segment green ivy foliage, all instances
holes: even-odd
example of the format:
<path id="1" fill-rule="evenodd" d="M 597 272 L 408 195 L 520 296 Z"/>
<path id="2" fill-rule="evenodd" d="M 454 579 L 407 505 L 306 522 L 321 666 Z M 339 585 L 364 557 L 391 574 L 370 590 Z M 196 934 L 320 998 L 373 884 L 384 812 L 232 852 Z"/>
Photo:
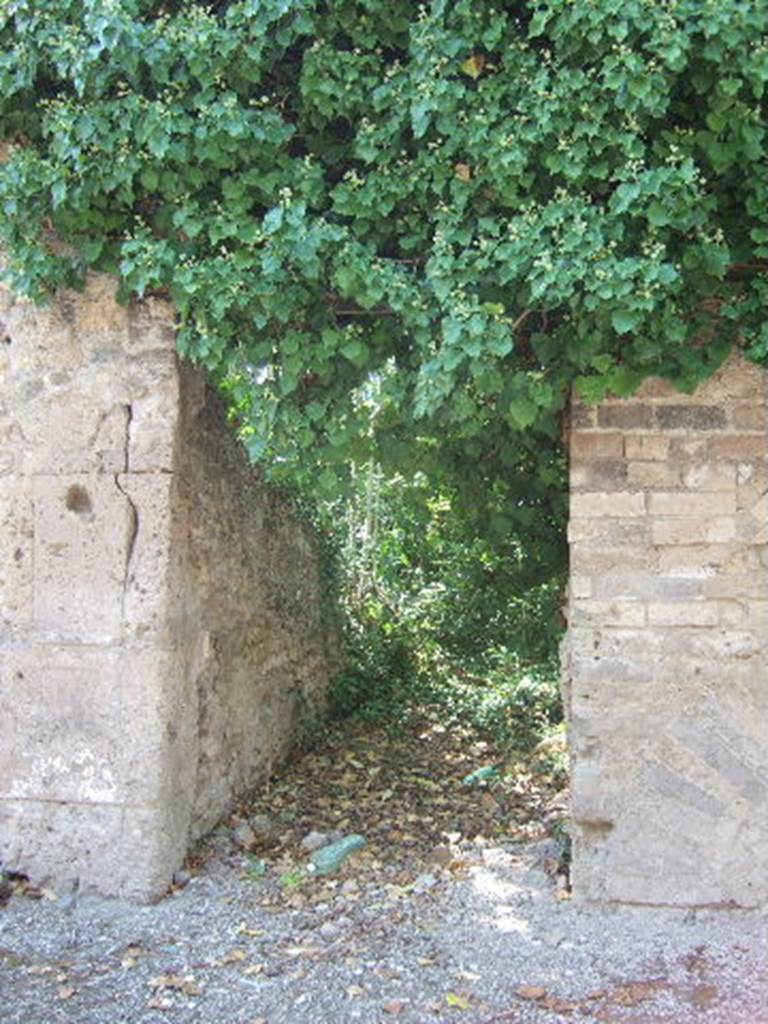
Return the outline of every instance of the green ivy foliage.
<path id="1" fill-rule="evenodd" d="M 0 5 L 0 136 L 7 141 L 0 176 L 0 231 L 11 256 L 7 272 L 14 287 L 39 298 L 61 283 L 77 283 L 88 268 L 119 274 L 124 294 L 169 293 L 178 309 L 181 350 L 219 375 L 240 407 L 253 456 L 271 461 L 277 476 L 311 465 L 329 487 L 350 462 L 372 457 L 387 465 L 434 467 L 473 494 L 493 493 L 497 514 L 534 519 L 561 476 L 557 421 L 574 380 L 588 398 L 629 393 L 647 374 L 665 374 L 689 389 L 716 367 L 737 338 L 757 360 L 768 355 L 768 184 L 765 89 L 768 78 L 768 4 L 763 0 L 433 0 L 418 6 L 404 0 L 238 0 L 203 4 L 178 0 L 5 0 Z"/>

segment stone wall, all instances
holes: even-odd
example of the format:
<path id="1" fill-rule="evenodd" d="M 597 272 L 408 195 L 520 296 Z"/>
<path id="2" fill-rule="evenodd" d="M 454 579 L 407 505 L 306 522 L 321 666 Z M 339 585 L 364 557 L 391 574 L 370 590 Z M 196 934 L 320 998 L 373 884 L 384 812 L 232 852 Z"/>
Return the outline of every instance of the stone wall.
<path id="1" fill-rule="evenodd" d="M 320 711 L 335 644 L 333 624 L 323 620 L 319 561 L 312 533 L 291 516 L 287 503 L 258 483 L 227 427 L 223 411 L 199 372 L 178 365 L 170 308 L 156 300 L 121 308 L 109 279 L 93 277 L 84 293 L 66 293 L 45 310 L 0 293 L 0 863 L 62 888 L 79 878 L 82 888 L 144 900 L 162 894 L 192 841 L 228 811 L 235 797 L 264 778 L 307 719 Z"/>
<path id="2" fill-rule="evenodd" d="M 564 649 L 565 690 L 572 756 L 573 882 L 575 896 L 588 900 L 687 906 L 756 906 L 768 904 L 768 404 L 768 373 L 735 357 L 691 397 L 660 381 L 648 381 L 633 399 L 608 401 L 596 408 L 574 405 L 570 448 L 571 466 L 569 630 Z"/>

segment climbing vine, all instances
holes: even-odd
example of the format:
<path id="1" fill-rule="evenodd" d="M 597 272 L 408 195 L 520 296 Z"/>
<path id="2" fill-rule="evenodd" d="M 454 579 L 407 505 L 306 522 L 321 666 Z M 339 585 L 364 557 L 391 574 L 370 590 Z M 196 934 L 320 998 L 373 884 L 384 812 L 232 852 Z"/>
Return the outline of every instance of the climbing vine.
<path id="1" fill-rule="evenodd" d="M 491 494 L 490 521 L 551 530 L 551 492 L 561 479 L 557 423 L 574 380 L 588 398 L 629 393 L 645 375 L 664 373 L 689 388 L 713 370 L 737 338 L 756 360 L 768 354 L 768 183 L 765 86 L 768 79 L 768 6 L 761 0 L 433 0 L 418 7 L 405 0 L 248 0 L 205 3 L 146 0 L 3 0 L 0 4 L 0 135 L 5 139 L 0 178 L 0 228 L 9 256 L 6 273 L 15 288 L 39 298 L 61 283 L 76 284 L 89 268 L 119 275 L 123 294 L 168 293 L 178 309 L 180 349 L 212 370 L 228 389 L 254 457 L 270 462 L 275 476 L 310 470 L 330 490 L 349 465 L 373 457 L 388 466 L 419 465 L 463 489 L 467 501 Z"/>

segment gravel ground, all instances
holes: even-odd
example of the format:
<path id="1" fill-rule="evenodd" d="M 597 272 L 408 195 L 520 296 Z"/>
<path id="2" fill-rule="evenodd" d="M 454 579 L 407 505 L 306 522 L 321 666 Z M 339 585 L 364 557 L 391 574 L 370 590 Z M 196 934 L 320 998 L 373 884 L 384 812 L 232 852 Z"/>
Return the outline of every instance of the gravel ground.
<path id="1" fill-rule="evenodd" d="M 768 1024 L 768 918 L 755 913 L 586 908 L 562 897 L 545 867 L 552 852 L 546 843 L 488 842 L 463 846 L 452 866 L 437 867 L 408 884 L 385 868 L 372 879 L 363 859 L 352 859 L 338 878 L 304 881 L 248 878 L 248 858 L 220 838 L 189 883 L 154 906 L 142 908 L 91 897 L 56 899 L 15 895 L 0 910 L 0 1020 L 5 1024 L 303 1024 L 455 1022 L 470 1024 L 560 1024 L 568 1020 L 654 1024 Z"/>

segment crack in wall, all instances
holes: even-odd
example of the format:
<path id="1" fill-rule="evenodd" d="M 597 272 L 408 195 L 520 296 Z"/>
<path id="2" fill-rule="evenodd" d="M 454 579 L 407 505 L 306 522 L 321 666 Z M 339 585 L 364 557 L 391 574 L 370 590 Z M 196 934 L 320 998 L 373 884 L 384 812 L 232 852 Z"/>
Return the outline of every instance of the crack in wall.
<path id="1" fill-rule="evenodd" d="M 139 530 L 139 514 L 138 509 L 130 494 L 122 485 L 120 481 L 121 474 L 128 474 L 130 470 L 130 439 L 133 414 L 132 405 L 126 403 L 124 407 L 125 413 L 125 424 L 123 448 L 123 464 L 122 471 L 113 475 L 116 488 L 125 498 L 128 504 L 129 516 L 129 523 L 128 536 L 124 566 L 122 589 L 122 610 L 125 611 L 125 600 L 130 577 L 130 572 Z"/>

